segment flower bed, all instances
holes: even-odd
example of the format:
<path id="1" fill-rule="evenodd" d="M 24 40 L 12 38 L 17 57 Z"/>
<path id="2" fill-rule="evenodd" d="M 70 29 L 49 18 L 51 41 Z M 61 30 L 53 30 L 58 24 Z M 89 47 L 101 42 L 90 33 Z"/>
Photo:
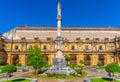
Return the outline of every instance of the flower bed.
<path id="1" fill-rule="evenodd" d="M 88 74 L 85 72 L 80 73 L 82 74 L 74 74 L 76 73 L 72 74 L 61 74 L 51 73 L 51 75 L 48 71 L 45 75 L 41 75 L 38 77 L 42 78 L 46 78 L 59 79 L 63 79 L 76 78 L 82 78 L 86 76 Z"/>

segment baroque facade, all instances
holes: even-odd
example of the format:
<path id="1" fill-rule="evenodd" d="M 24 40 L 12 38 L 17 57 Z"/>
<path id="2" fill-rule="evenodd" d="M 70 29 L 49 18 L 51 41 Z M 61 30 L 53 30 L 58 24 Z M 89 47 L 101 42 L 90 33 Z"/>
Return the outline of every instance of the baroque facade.
<path id="1" fill-rule="evenodd" d="M 57 20 L 58 26 L 56 27 L 44 27 L 20 26 L 13 29 L 5 33 L 1 36 L 0 37 L 0 58 L 4 60 L 4 62 L 2 63 L 14 64 L 18 63 L 15 61 L 19 60 L 19 62 L 23 65 L 27 65 L 28 54 L 27 51 L 30 47 L 31 48 L 36 45 L 41 49 L 43 56 L 48 64 L 48 65 L 52 65 L 53 58 L 55 57 L 55 41 L 57 34 L 61 33 L 62 38 L 63 42 L 62 47 L 63 45 L 63 55 L 70 55 L 70 64 L 73 64 L 80 65 L 80 60 L 84 61 L 84 65 L 92 65 L 90 66 L 97 65 L 99 61 L 100 62 L 104 65 L 106 65 L 112 63 L 118 63 L 120 58 L 120 28 L 110 27 L 99 28 L 77 27 L 62 27 L 62 29 L 60 28 L 61 26 L 61 6 L 59 2 L 58 7 L 58 13 Z M 57 30 L 57 28 L 58 27 L 61 29 Z M 57 32 L 58 30 L 59 32 L 59 33 Z"/>
<path id="2" fill-rule="evenodd" d="M 63 39 L 63 55 L 65 55 L 69 54 L 71 58 L 70 63 L 80 65 L 80 60 L 83 60 L 85 65 L 97 65 L 98 62 L 100 62 L 105 65 L 109 64 L 110 63 L 117 63 L 118 59 L 116 58 L 120 58 L 119 51 L 119 46 L 120 40 L 118 36 L 120 36 L 120 29 L 118 28 L 77 28 L 63 27 L 62 30 L 61 34 Z M 0 43 L 3 44 L 4 44 L 4 52 L 0 53 L 1 58 L 5 58 L 7 63 L 10 64 L 16 64 L 16 60 L 20 59 L 19 60 L 22 65 L 26 65 L 28 56 L 27 50 L 35 45 L 38 45 L 40 49 L 41 47 L 42 53 L 43 55 L 49 65 L 53 64 L 52 63 L 52 61 L 55 55 L 55 40 L 57 33 L 57 29 L 54 27 L 34 27 L 24 26 L 20 26 L 8 32 L 4 33 L 2 38 L 1 39 Z M 1 40 L 3 39 L 4 41 Z"/>

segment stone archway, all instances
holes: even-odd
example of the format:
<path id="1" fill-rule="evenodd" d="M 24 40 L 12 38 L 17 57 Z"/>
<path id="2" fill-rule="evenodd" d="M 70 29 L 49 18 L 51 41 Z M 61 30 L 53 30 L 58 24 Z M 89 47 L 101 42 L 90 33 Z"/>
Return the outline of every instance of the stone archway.
<path id="1" fill-rule="evenodd" d="M 76 55 L 70 55 L 70 64 L 75 65 L 77 65 L 77 59 Z"/>
<path id="2" fill-rule="evenodd" d="M 48 64 L 48 59 L 49 61 L 48 55 L 43 55 L 44 58 L 46 63 Z"/>
<path id="3" fill-rule="evenodd" d="M 116 60 L 115 56 L 111 56 L 111 63 L 116 63 L 115 58 Z"/>
<path id="4" fill-rule="evenodd" d="M 17 55 L 13 55 L 13 65 L 16 65 L 19 61 L 19 56 Z"/>
<path id="5" fill-rule="evenodd" d="M 98 59 L 99 61 L 97 62 L 99 62 L 103 65 L 106 63 L 104 62 L 105 58 L 104 55 L 99 55 Z"/>
<path id="6" fill-rule="evenodd" d="M 90 55 L 85 55 L 84 58 L 84 65 L 88 65 L 88 67 L 91 63 L 91 61 L 90 63 L 91 59 Z"/>
<path id="7" fill-rule="evenodd" d="M 0 58 L 1 62 L 0 65 L 5 65 L 7 62 L 7 55 L 5 53 L 1 52 L 0 53 Z"/>

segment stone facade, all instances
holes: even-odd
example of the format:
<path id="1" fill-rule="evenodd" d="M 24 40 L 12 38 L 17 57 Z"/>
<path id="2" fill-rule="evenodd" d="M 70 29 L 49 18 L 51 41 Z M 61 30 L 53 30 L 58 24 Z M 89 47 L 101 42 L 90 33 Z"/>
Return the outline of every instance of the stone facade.
<path id="1" fill-rule="evenodd" d="M 64 35 L 64 31 L 68 31 L 65 37 L 63 36 L 62 35 L 63 41 L 63 54 L 64 56 L 68 54 L 71 58 L 69 63 L 72 64 L 81 65 L 80 60 L 84 61 L 84 64 L 82 65 L 89 65 L 93 66 L 98 64 L 98 62 L 100 62 L 104 65 L 106 65 L 112 63 L 117 63 L 120 57 L 120 51 L 119 47 L 120 39 L 119 40 L 120 33 L 119 35 L 120 29 L 102 29 L 102 31 L 112 32 L 110 33 L 113 34 L 112 31 L 118 33 L 116 36 L 112 37 L 107 36 L 103 35 L 104 36 L 95 37 L 95 35 L 97 35 L 101 34 L 99 28 L 91 29 L 91 31 L 94 31 L 94 36 L 92 32 L 88 34 L 92 37 L 84 36 L 84 40 L 83 37 L 83 36 L 77 34 L 78 32 L 83 33 L 84 31 L 86 35 L 88 33 L 87 29 L 82 29 L 77 30 L 75 28 L 71 30 L 71 28 L 63 28 L 62 32 Z M 38 26 L 37 31 L 35 28 L 31 27 L 22 26 L 14 29 L 13 30 L 6 33 L 1 37 L 0 43 L 1 45 L 5 44 L 4 49 L 5 50 L 1 49 L 0 54 L 0 58 L 4 60 L 4 63 L 12 64 L 16 64 L 16 61 L 19 60 L 22 65 L 27 65 L 27 61 L 28 55 L 27 50 L 35 45 L 39 45 L 38 46 L 42 51 L 43 56 L 48 64 L 48 65 L 52 65 L 53 58 L 55 57 L 55 40 L 54 36 L 51 35 L 53 34 L 45 35 L 48 33 L 56 32 L 56 29 L 54 28 L 46 28 L 42 29 L 39 27 Z M 39 33 L 37 36 L 37 33 L 38 31 L 42 33 L 42 35 Z M 76 36 L 75 33 L 72 34 L 72 32 L 74 32 L 76 31 Z M 34 34 L 34 33 L 36 30 L 36 34 Z M 29 33 L 29 32 L 31 32 L 30 36 Z M 68 35 L 72 35 L 70 36 L 68 36 Z M 4 41 L 1 40 L 4 39 Z M 70 32 L 71 34 L 68 33 Z M 110 35 L 109 33 L 108 35 Z M 73 36 L 74 34 L 74 38 Z M 81 38 L 82 36 L 82 40 Z M 89 28 L 88 29 L 89 31 Z M 39 38 L 38 36 L 39 35 Z"/>
<path id="2" fill-rule="evenodd" d="M 23 65 L 27 65 L 28 54 L 27 51 L 30 47 L 31 48 L 36 45 L 41 49 L 43 56 L 48 64 L 48 65 L 52 65 L 53 58 L 55 57 L 55 41 L 57 36 L 61 36 L 63 41 L 63 45 L 62 43 L 63 49 L 63 55 L 70 55 L 70 59 L 69 64 L 84 65 L 91 65 L 93 66 L 98 64 L 98 62 L 100 62 L 104 65 L 106 65 L 112 63 L 118 63 L 120 58 L 120 37 L 120 28 L 110 27 L 98 28 L 78 27 L 63 27 L 61 26 L 62 18 L 61 9 L 61 5 L 59 1 L 58 5 L 57 21 L 57 27 L 38 27 L 24 26 L 20 26 L 13 29 L 5 33 L 1 36 L 0 37 L 0 58 L 3 59 L 4 63 L 12 64 L 16 64 L 16 63 L 19 59 L 19 62 Z M 83 60 L 83 64 L 79 63 Z"/>

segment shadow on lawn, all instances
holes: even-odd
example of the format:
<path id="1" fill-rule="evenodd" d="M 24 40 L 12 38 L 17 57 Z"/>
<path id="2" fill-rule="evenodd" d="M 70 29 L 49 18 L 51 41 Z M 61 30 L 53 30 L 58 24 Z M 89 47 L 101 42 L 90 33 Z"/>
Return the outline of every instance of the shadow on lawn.
<path id="1" fill-rule="evenodd" d="M 113 81 L 113 79 L 111 78 L 102 77 L 104 78 L 101 78 L 107 81 Z"/>
<path id="2" fill-rule="evenodd" d="M 12 81 L 14 82 L 19 81 L 23 81 L 27 79 L 16 79 Z"/>

